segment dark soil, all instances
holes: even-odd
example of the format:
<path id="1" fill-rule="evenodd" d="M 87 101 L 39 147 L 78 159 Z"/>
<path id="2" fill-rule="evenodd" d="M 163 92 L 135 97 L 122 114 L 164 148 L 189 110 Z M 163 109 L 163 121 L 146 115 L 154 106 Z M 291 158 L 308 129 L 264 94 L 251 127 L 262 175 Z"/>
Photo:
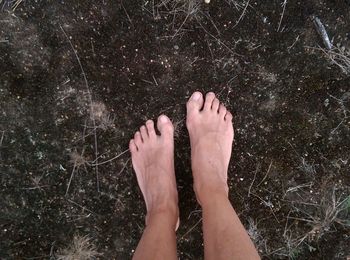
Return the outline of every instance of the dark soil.
<path id="1" fill-rule="evenodd" d="M 203 259 L 200 207 L 196 203 L 192 187 L 189 140 L 185 125 L 185 102 L 194 90 L 214 91 L 235 115 L 235 141 L 230 172 L 230 199 L 250 233 L 262 256 L 267 259 L 345 259 L 350 256 L 350 199 L 350 88 L 349 77 L 327 59 L 322 52 L 313 48 L 324 47 L 310 17 L 314 14 L 321 19 L 334 42 L 350 50 L 350 2 L 343 0 L 288 1 L 279 31 L 277 30 L 283 8 L 282 1 L 251 1 L 240 21 L 246 2 L 240 1 L 242 7 L 236 8 L 233 1 L 213 1 L 209 5 L 193 0 L 189 10 L 187 1 L 163 5 L 158 1 L 24 1 L 12 12 L 11 1 L 4 0 L 0 17 L 0 130 L 1 146 L 0 259 L 48 259 L 70 244 L 75 235 L 90 236 L 102 259 L 130 259 L 144 228 L 145 207 L 133 173 L 128 152 L 96 168 L 95 163 L 102 163 L 127 150 L 129 139 L 146 119 L 156 119 L 159 114 L 166 113 L 176 124 L 176 170 L 180 197 L 181 225 L 178 231 L 178 250 L 180 259 Z M 335 218 L 325 215 L 333 209 Z M 88 79 L 85 83 L 82 70 Z M 73 172 L 68 192 L 67 187 Z"/>

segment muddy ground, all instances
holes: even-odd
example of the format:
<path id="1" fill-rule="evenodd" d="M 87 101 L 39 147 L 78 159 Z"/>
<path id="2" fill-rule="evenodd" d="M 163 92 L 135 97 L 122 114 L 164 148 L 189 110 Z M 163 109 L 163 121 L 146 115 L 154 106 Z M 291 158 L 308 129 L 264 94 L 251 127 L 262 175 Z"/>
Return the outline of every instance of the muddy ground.
<path id="1" fill-rule="evenodd" d="M 15 1 L 2 0 L 0 16 L 0 140 L 1 148 L 0 259 L 54 259 L 65 254 L 75 237 L 86 236 L 99 259 L 130 259 L 144 227 L 145 207 L 131 166 L 128 141 L 143 122 L 165 112 L 176 124 L 176 171 L 180 197 L 181 225 L 178 231 L 178 251 L 180 259 L 203 259 L 203 249 L 200 208 L 195 201 L 190 170 L 190 151 L 188 136 L 184 123 L 186 100 L 194 90 L 214 91 L 235 115 L 235 143 L 229 175 L 230 198 L 261 254 L 265 259 L 345 259 L 350 256 L 350 110 L 350 89 L 349 76 L 329 59 L 319 48 L 325 47 L 311 18 L 313 14 L 321 19 L 333 43 L 344 50 L 350 50 L 350 2 L 345 0 L 291 1 L 261 1 L 214 1 L 208 4 L 198 0 L 158 1 L 23 1 L 17 5 Z"/>

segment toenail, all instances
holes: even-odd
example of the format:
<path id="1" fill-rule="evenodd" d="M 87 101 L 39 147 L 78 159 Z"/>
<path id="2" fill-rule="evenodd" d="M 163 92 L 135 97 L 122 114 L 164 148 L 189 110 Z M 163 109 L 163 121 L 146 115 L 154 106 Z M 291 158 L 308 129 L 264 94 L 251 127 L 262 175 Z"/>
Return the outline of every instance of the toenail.
<path id="1" fill-rule="evenodd" d="M 201 95 L 199 92 L 195 92 L 192 96 L 192 100 L 197 101 L 200 99 Z"/>
<path id="2" fill-rule="evenodd" d="M 161 117 L 160 115 L 160 122 L 164 123 L 168 122 L 168 120 L 166 116 L 162 115 Z"/>

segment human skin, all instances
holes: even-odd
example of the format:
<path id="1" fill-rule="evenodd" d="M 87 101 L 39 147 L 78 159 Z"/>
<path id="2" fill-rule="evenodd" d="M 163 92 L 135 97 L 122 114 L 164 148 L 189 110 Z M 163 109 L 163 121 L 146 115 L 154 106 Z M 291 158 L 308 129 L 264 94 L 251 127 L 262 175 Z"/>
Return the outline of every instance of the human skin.
<path id="1" fill-rule="evenodd" d="M 257 252 L 244 227 L 238 217 L 228 198 L 227 172 L 232 150 L 232 145 L 234 134 L 232 122 L 232 114 L 219 102 L 214 93 L 208 93 L 204 99 L 200 92 L 194 92 L 187 103 L 187 115 L 186 124 L 189 132 L 191 145 L 191 163 L 194 182 L 194 189 L 198 203 L 202 206 L 203 218 L 204 250 L 205 259 L 260 259 Z M 178 196 L 176 186 L 174 166 L 174 143 L 173 136 L 174 128 L 169 118 L 163 115 L 158 118 L 157 126 L 161 134 L 156 135 L 153 121 L 149 120 L 135 134 L 129 145 L 132 156 L 133 166 L 147 207 L 146 227 L 134 255 L 134 259 L 177 259 L 176 248 L 176 230 L 179 224 Z"/>

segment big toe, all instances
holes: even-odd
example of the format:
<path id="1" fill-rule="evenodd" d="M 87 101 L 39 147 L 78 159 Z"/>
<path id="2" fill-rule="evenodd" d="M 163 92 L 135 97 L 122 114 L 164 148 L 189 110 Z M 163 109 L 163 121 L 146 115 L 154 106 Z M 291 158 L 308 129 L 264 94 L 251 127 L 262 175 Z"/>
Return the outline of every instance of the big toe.
<path id="1" fill-rule="evenodd" d="M 202 109 L 204 100 L 203 101 L 203 96 L 201 92 L 196 91 L 196 92 L 193 93 L 187 103 L 187 113 L 198 112 Z"/>
<path id="2" fill-rule="evenodd" d="M 173 137 L 174 129 L 173 125 L 171 121 L 167 116 L 163 115 L 162 115 L 158 117 L 157 123 L 157 127 L 161 134 L 161 138 L 171 139 Z"/>

